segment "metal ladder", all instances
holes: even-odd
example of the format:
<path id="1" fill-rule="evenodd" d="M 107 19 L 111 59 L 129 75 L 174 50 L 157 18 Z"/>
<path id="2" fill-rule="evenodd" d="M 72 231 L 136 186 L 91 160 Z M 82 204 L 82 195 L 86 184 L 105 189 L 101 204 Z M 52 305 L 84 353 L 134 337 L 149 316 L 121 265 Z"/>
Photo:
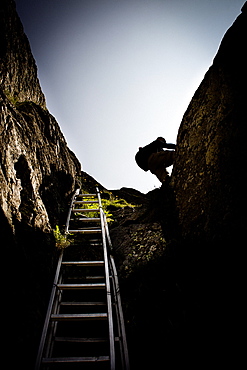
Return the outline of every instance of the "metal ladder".
<path id="1" fill-rule="evenodd" d="M 99 189 L 96 187 L 96 194 L 82 194 L 78 188 L 72 199 L 67 220 L 65 234 L 71 234 L 74 239 L 70 246 L 61 251 L 58 262 L 51 294 L 44 325 L 37 357 L 35 370 L 46 369 L 77 369 L 83 365 L 83 369 L 111 369 L 129 370 L 129 360 L 121 300 L 117 273 L 113 257 L 110 252 L 112 248 L 106 217 L 103 210 Z"/>

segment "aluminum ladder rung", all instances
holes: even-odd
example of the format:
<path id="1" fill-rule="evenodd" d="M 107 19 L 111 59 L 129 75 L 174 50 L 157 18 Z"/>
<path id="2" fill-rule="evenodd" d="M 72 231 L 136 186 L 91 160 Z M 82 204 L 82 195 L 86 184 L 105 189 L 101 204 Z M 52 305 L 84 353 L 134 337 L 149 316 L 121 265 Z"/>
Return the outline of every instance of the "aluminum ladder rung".
<path id="1" fill-rule="evenodd" d="M 111 357 L 107 356 L 99 356 L 97 357 L 70 357 L 52 358 L 43 358 L 42 361 L 43 364 L 48 364 L 67 363 L 77 363 L 94 362 L 98 362 L 109 361 Z"/>
<path id="2" fill-rule="evenodd" d="M 79 212 L 77 213 L 82 212 L 100 212 L 100 209 L 98 208 L 94 209 L 90 209 L 86 208 L 88 209 L 73 209 L 70 211 L 75 212 Z"/>
<path id="3" fill-rule="evenodd" d="M 76 198 L 81 197 L 95 197 L 98 195 L 96 194 L 80 194 L 76 196 Z"/>
<path id="4" fill-rule="evenodd" d="M 55 337 L 55 341 L 58 342 L 63 342 L 80 343 L 93 343 L 108 342 L 108 338 L 88 338 L 70 337 Z"/>
<path id="5" fill-rule="evenodd" d="M 82 321 L 87 320 L 85 321 L 92 320 L 106 320 L 108 316 L 107 313 L 89 313 L 85 314 L 52 314 L 51 316 L 51 320 L 56 321 Z"/>
<path id="6" fill-rule="evenodd" d="M 87 275 L 89 276 L 73 277 L 68 277 L 67 280 L 77 280 L 81 279 L 86 280 L 100 280 L 105 279 L 105 276 L 103 275 L 93 275 L 91 276 Z"/>
<path id="7" fill-rule="evenodd" d="M 87 204 L 98 203 L 98 201 L 96 200 L 89 200 L 87 201 L 74 201 L 73 204 Z"/>
<path id="8" fill-rule="evenodd" d="M 63 264 L 61 265 L 67 265 L 76 266 L 74 265 L 81 266 L 104 266 L 104 261 L 65 261 L 61 263 Z"/>
<path id="9" fill-rule="evenodd" d="M 84 216 L 82 217 L 84 218 L 71 218 L 71 221 L 79 221 L 94 222 L 101 222 L 97 219 L 99 218 L 91 218 Z"/>
<path id="10" fill-rule="evenodd" d="M 60 305 L 63 306 L 104 306 L 107 304 L 104 302 L 61 302 Z"/>
<path id="11" fill-rule="evenodd" d="M 68 230 L 69 233 L 78 233 L 91 234 L 100 233 L 103 231 L 100 229 L 79 229 L 75 230 Z"/>
<path id="12" fill-rule="evenodd" d="M 97 289 L 105 289 L 105 283 L 90 283 L 86 284 L 57 284 L 57 288 L 61 290 L 80 290 Z"/>
<path id="13" fill-rule="evenodd" d="M 99 222 L 102 220 L 99 218 L 95 218 L 86 217 L 78 219 L 78 221 L 93 222 Z"/>

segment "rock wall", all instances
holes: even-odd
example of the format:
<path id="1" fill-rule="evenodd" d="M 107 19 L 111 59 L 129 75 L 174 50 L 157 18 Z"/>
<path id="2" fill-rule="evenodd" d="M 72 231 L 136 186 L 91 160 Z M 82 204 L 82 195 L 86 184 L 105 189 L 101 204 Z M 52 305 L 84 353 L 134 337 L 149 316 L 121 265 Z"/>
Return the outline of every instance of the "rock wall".
<path id="1" fill-rule="evenodd" d="M 230 239 L 234 240 L 238 235 L 240 241 L 245 233 L 246 218 L 244 215 L 246 195 L 245 186 L 245 173 L 247 153 L 245 143 L 247 114 L 246 107 L 247 57 L 244 46 L 247 41 L 247 8 L 245 4 L 240 15 L 225 35 L 213 63 L 195 94 L 183 118 L 179 131 L 177 141 L 177 154 L 172 177 L 172 181 L 175 191 L 180 223 L 182 231 L 182 235 L 190 240 L 202 240 L 222 242 Z"/>
<path id="2" fill-rule="evenodd" d="M 80 171 L 80 164 L 73 154 L 68 148 L 63 135 L 54 117 L 45 109 L 45 99 L 39 84 L 36 65 L 32 55 L 28 41 L 16 11 L 14 1 L 3 1 L 1 8 L 1 52 L 0 65 L 1 133 L 0 137 L 1 153 L 1 205 L 4 213 L 14 231 L 14 221 L 23 222 L 31 226 L 47 231 L 57 223 L 61 222 L 61 218 L 64 206 L 75 187 L 75 180 Z"/>
<path id="3" fill-rule="evenodd" d="M 16 12 L 14 0 L 1 0 L 0 19 L 1 19 L 0 28 L 1 39 L 0 56 L 1 61 L 0 80 L 1 87 L 12 100 L 21 102 L 26 101 L 31 101 L 45 108 L 45 98 L 42 92 L 37 76 L 37 69 L 36 64 L 33 58 L 28 40 L 23 30 L 23 27 Z"/>
<path id="4" fill-rule="evenodd" d="M 80 174 L 80 163 L 67 146 L 65 139 L 55 119 L 46 109 L 45 100 L 38 81 L 36 64 L 31 53 L 29 43 L 15 9 L 15 3 L 11 0 L 2 0 L 0 7 L 0 115 L 0 224 L 3 247 L 4 260 L 7 264 L 8 274 L 6 278 L 8 290 L 8 304 L 7 311 L 12 313 L 11 327 L 12 343 L 14 338 L 14 349 L 15 355 L 13 360 L 27 368 L 32 368 L 36 354 L 54 273 L 54 268 L 57 255 L 52 229 L 57 225 L 64 225 L 71 196 L 77 186 L 77 178 Z"/>
<path id="5" fill-rule="evenodd" d="M 246 235 L 246 175 L 247 147 L 245 143 L 247 130 L 246 90 L 247 74 L 247 57 L 245 47 L 247 40 L 247 4 L 245 3 L 239 16 L 226 33 L 211 66 L 191 101 L 181 123 L 177 140 L 177 152 L 171 182 L 174 193 L 178 224 L 177 237 L 179 241 L 174 260 L 175 280 L 181 290 L 181 296 L 186 306 L 183 310 L 184 320 L 179 323 L 180 350 L 184 349 L 183 353 L 188 363 L 196 365 L 200 368 L 211 361 L 222 366 L 231 364 L 235 367 L 239 367 L 241 362 L 241 327 L 244 319 L 243 308 L 244 275 L 245 267 L 243 263 L 245 254 L 244 242 Z"/>

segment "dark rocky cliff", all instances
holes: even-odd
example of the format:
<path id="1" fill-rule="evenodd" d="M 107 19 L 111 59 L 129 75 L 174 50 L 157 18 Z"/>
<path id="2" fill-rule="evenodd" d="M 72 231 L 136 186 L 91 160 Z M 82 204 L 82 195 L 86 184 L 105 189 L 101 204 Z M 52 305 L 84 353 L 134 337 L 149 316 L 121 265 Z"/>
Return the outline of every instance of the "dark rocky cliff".
<path id="1" fill-rule="evenodd" d="M 190 319 L 191 324 L 188 328 L 193 335 L 188 343 L 193 345 L 198 355 L 206 360 L 215 359 L 218 363 L 225 364 L 235 361 L 235 368 L 241 356 L 241 328 L 243 320 L 244 258 L 245 253 L 244 242 L 246 235 L 246 186 L 247 148 L 246 144 L 247 124 L 246 100 L 247 66 L 246 46 L 247 40 L 247 3 L 245 3 L 239 16 L 226 33 L 212 64 L 195 94 L 182 120 L 177 139 L 177 153 L 172 176 L 172 183 L 178 220 L 178 228 L 181 241 L 179 255 L 180 280 L 183 284 L 186 295 L 192 297 L 196 309 Z"/>
<path id="2" fill-rule="evenodd" d="M 1 239 L 4 244 L 3 250 L 10 275 L 7 279 L 12 300 L 8 300 L 8 312 L 13 308 L 12 324 L 11 333 L 15 339 L 15 358 L 28 368 L 35 354 L 49 294 L 53 273 L 53 263 L 56 259 L 55 244 L 52 231 L 56 224 L 62 226 L 65 222 L 69 200 L 76 186 L 77 177 L 80 173 L 80 165 L 74 154 L 68 148 L 64 137 L 55 119 L 46 109 L 44 96 L 41 90 L 37 75 L 37 68 L 30 49 L 29 43 L 15 9 L 14 1 L 10 0 L 1 1 L 0 12 L 0 107 L 1 111 L 0 132 L 0 180 L 1 184 L 0 209 L 0 217 Z"/>
<path id="3" fill-rule="evenodd" d="M 0 50 L 1 64 L 0 79 L 1 83 L 1 87 L 12 99 L 20 102 L 27 101 L 31 101 L 45 108 L 45 98 L 41 90 L 37 75 L 37 69 L 36 64 L 33 58 L 28 40 L 23 30 L 23 27 L 16 12 L 14 0 L 2 0 L 0 13 L 1 19 L 0 29 L 1 35 L 1 46 Z"/>
<path id="4" fill-rule="evenodd" d="M 177 141 L 177 154 L 173 174 L 173 182 L 182 230 L 182 234 L 190 239 L 199 237 L 219 241 L 238 236 L 242 238 L 246 220 L 243 216 L 245 212 L 245 190 L 246 146 L 245 142 L 247 114 L 246 109 L 246 90 L 247 74 L 246 70 L 247 60 L 246 50 L 247 28 L 247 10 L 245 5 L 241 14 L 225 35 L 212 65 L 195 94 L 183 118 L 179 131 Z"/>

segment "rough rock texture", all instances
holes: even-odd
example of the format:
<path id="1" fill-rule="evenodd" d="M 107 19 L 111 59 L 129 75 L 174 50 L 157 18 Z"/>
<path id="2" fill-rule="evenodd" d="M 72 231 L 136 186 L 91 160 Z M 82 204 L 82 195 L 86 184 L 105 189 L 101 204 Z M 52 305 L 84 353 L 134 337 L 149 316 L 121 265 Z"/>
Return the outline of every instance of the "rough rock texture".
<path id="1" fill-rule="evenodd" d="M 1 6 L 1 57 L 0 61 L 1 83 L 0 97 L 1 101 L 1 205 L 4 213 L 14 231 L 14 221 L 23 222 L 30 226 L 37 227 L 45 231 L 49 231 L 51 226 L 58 222 L 63 212 L 63 207 L 74 188 L 76 176 L 80 173 L 80 164 L 68 147 L 56 120 L 45 108 L 45 100 L 38 81 L 36 65 L 31 53 L 29 44 L 17 15 L 13 1 L 4 1 Z"/>
<path id="2" fill-rule="evenodd" d="M 28 40 L 23 30 L 23 27 L 16 12 L 14 0 L 1 0 L 0 19 L 1 19 L 0 28 L 1 39 L 0 47 L 0 56 L 1 62 L 0 78 L 1 88 L 13 99 L 21 102 L 26 101 L 31 101 L 45 108 L 45 98 L 41 90 L 37 75 L 37 69 L 36 64 L 33 58 Z"/>
<path id="3" fill-rule="evenodd" d="M 163 256 L 166 246 L 166 242 L 156 209 L 154 203 L 154 196 L 152 196 L 152 192 L 147 195 L 139 193 L 137 197 L 136 190 L 123 188 L 119 191 L 113 191 L 114 196 L 120 197 L 131 203 L 127 207 L 116 209 L 110 208 L 113 214 L 114 222 L 110 225 L 111 229 L 111 235 L 118 266 L 118 273 L 120 278 L 128 279 L 131 275 L 139 270 L 147 267 L 147 265 Z"/>
<path id="4" fill-rule="evenodd" d="M 246 176 L 245 172 L 247 159 L 246 132 L 247 113 L 246 106 L 247 58 L 245 45 L 247 41 L 247 7 L 245 3 L 242 13 L 230 28 L 225 35 L 212 65 L 195 94 L 183 118 L 179 131 L 177 142 L 177 155 L 172 176 L 181 227 L 183 236 L 189 239 L 205 238 L 211 241 L 215 239 L 219 242 L 238 237 L 243 238 L 246 222 L 245 202 L 246 198 L 245 182 Z"/>
<path id="5" fill-rule="evenodd" d="M 177 265 L 176 246 L 178 242 L 173 236 L 177 237 L 176 229 L 177 223 L 172 190 L 164 186 L 145 195 L 130 189 L 123 188 L 119 191 L 111 191 L 114 195 L 125 199 L 136 207 L 127 207 L 120 209 L 112 210 L 114 222 L 110 226 L 110 232 L 113 244 L 113 251 L 118 271 L 123 305 L 126 323 L 127 334 L 130 358 L 132 368 L 142 368 L 146 367 L 160 368 L 162 363 L 168 369 L 183 365 L 179 356 L 184 357 L 183 341 L 182 337 L 186 331 L 184 324 L 184 317 L 189 309 L 183 297 L 183 293 L 177 272 Z"/>
<path id="6" fill-rule="evenodd" d="M 64 138 L 55 119 L 44 109 L 32 102 L 26 102 L 13 106 L 1 91 L 1 129 L 0 144 L 2 149 L 1 156 L 1 205 L 4 213 L 14 231 L 16 222 L 22 222 L 45 232 L 49 232 L 51 227 L 61 223 L 61 218 L 64 214 L 68 200 L 75 187 L 75 180 L 80 168 L 79 164 L 67 146 Z"/>
<path id="7" fill-rule="evenodd" d="M 80 170 L 80 164 L 68 147 L 55 118 L 45 109 L 45 100 L 38 81 L 36 64 L 31 53 L 29 43 L 24 33 L 23 28 L 16 12 L 14 1 L 3 1 L 1 8 L 1 57 L 0 61 L 1 85 L 0 95 L 1 103 L 1 205 L 4 213 L 14 231 L 14 220 L 48 231 L 50 227 L 59 222 L 64 206 L 75 186 L 75 179 Z"/>
<path id="8" fill-rule="evenodd" d="M 172 186 L 174 190 L 179 228 L 180 246 L 176 257 L 177 277 L 184 295 L 190 303 L 190 309 L 186 317 L 189 340 L 184 343 L 188 355 L 192 346 L 196 356 L 190 355 L 189 360 L 198 360 L 198 364 L 203 364 L 202 359 L 223 365 L 234 361 L 237 368 L 241 352 L 241 334 L 244 280 L 244 242 L 246 235 L 246 181 L 247 147 L 245 142 L 247 135 L 246 85 L 247 81 L 247 57 L 246 53 L 247 35 L 247 4 L 245 4 L 240 15 L 225 34 L 213 63 L 195 94 L 183 118 L 178 134 L 176 159 L 172 176 Z"/>
<path id="9" fill-rule="evenodd" d="M 33 363 L 37 348 L 54 272 L 53 267 L 56 257 L 55 243 L 52 231 L 56 224 L 62 226 L 65 220 L 71 195 L 77 185 L 77 178 L 80 174 L 80 165 L 74 154 L 70 151 L 55 119 L 45 108 L 45 100 L 38 81 L 36 65 L 31 53 L 29 44 L 15 10 L 15 3 L 11 0 L 5 1 L 1 2 L 0 21 L 1 26 L 0 39 L 1 43 L 0 54 L 0 149 L 0 216 L 1 238 L 3 245 L 4 260 L 9 267 L 9 275 L 6 279 L 9 283 L 9 288 L 8 311 L 13 310 L 11 331 L 15 359 L 27 368 L 33 368 Z"/>

